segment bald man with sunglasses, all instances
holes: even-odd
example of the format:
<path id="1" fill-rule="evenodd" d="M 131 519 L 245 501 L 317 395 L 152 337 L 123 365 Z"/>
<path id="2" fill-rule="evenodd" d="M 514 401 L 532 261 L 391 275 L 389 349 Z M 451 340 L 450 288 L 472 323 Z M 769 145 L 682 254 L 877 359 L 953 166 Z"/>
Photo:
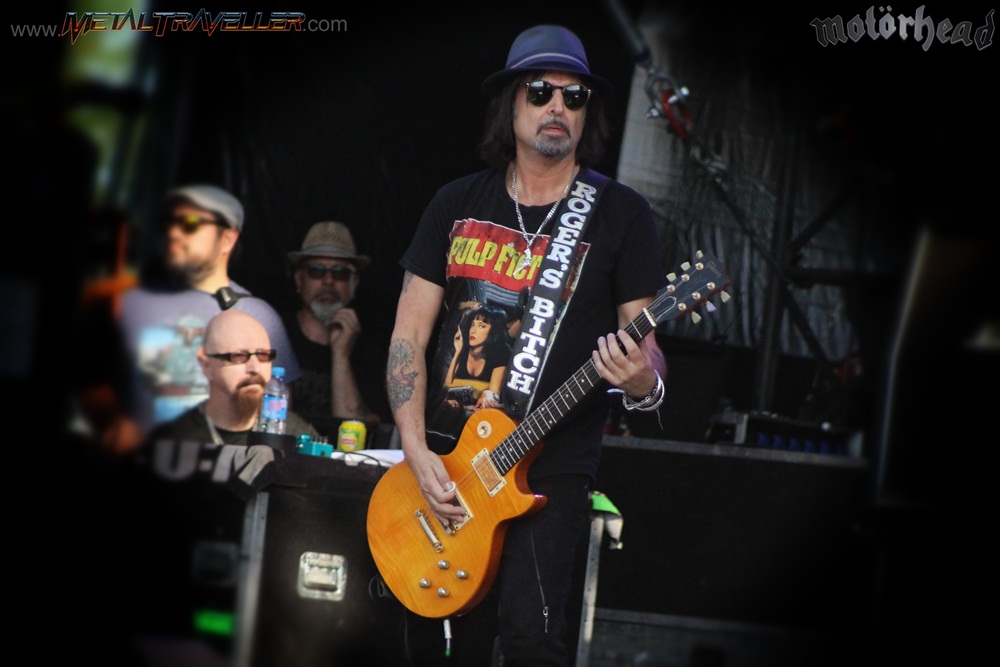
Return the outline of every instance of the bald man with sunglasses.
<path id="1" fill-rule="evenodd" d="M 271 376 L 274 365 L 280 365 L 280 358 L 272 347 L 268 332 L 254 317 L 244 312 L 233 309 L 216 314 L 206 325 L 203 342 L 197 353 L 197 361 L 208 383 L 207 399 L 173 419 L 155 427 L 150 436 L 151 442 L 160 439 L 187 440 L 204 443 L 246 445 L 250 434 L 260 415 L 264 387 Z M 314 426 L 290 408 L 288 412 L 286 432 L 293 435 L 308 434 L 316 438 L 319 434 Z"/>

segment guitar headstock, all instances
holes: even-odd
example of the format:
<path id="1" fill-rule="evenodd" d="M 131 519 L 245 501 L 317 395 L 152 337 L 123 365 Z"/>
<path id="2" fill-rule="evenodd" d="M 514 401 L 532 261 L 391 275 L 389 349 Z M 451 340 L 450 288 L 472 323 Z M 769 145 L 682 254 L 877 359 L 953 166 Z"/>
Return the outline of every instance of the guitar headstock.
<path id="1" fill-rule="evenodd" d="M 659 291 L 653 301 L 647 309 L 657 323 L 689 316 L 695 324 L 702 319 L 697 310 L 703 308 L 710 313 L 717 309 L 710 299 L 717 295 L 723 303 L 729 302 L 730 296 L 725 290 L 732 284 L 724 266 L 718 258 L 698 250 L 692 262 L 685 262 L 680 266 L 681 272 L 667 274 L 668 284 Z"/>

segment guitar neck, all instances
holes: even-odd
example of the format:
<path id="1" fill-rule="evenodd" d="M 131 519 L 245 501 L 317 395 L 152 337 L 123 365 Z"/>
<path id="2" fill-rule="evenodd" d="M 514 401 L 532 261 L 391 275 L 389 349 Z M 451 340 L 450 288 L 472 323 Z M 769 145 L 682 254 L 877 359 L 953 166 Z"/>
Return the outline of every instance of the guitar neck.
<path id="1" fill-rule="evenodd" d="M 546 435 L 556 426 L 563 417 L 601 382 L 601 378 L 591 358 L 579 369 L 535 410 L 524 419 L 489 455 L 500 474 L 505 474 L 519 461 Z M 637 343 L 653 330 L 655 323 L 645 311 L 624 327 L 624 331 Z"/>
<path id="2" fill-rule="evenodd" d="M 722 263 L 716 258 L 699 251 L 693 264 L 686 263 L 682 265 L 684 273 L 679 276 L 668 274 L 670 283 L 661 289 L 649 305 L 622 329 L 637 343 L 654 330 L 658 323 L 670 319 L 678 319 L 690 315 L 694 318 L 693 308 L 705 302 L 711 311 L 715 307 L 708 301 L 714 294 L 721 294 L 725 302 L 729 296 L 722 290 L 730 284 Z M 602 381 L 591 359 L 580 368 L 490 452 L 490 458 L 500 474 L 506 474 L 575 406 Z"/>

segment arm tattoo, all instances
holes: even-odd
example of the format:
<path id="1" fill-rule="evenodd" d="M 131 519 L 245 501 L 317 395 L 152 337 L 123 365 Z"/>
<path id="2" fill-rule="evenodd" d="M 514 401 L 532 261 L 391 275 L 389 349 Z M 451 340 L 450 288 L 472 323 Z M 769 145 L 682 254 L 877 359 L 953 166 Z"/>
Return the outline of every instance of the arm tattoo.
<path id="1" fill-rule="evenodd" d="M 389 350 L 386 379 L 387 385 L 387 391 L 391 409 L 395 411 L 408 401 L 413 395 L 417 371 L 411 369 L 414 357 L 414 351 L 412 345 L 402 340 L 396 340 L 391 342 Z"/>

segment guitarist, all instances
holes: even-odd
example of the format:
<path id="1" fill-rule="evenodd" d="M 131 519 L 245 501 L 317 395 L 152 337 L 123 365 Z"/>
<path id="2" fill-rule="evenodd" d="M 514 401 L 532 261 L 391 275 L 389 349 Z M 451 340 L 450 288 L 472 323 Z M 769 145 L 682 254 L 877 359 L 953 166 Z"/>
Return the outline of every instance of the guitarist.
<path id="1" fill-rule="evenodd" d="M 556 214 L 578 179 L 606 183 L 571 260 L 561 302 L 552 314 L 558 322 L 548 343 L 530 345 L 529 353 L 544 356 L 545 366 L 531 369 L 531 358 L 519 366 L 532 373 L 533 402 L 541 403 L 590 358 L 607 386 L 586 395 L 548 435 L 528 471 L 528 487 L 548 500 L 542 510 L 511 522 L 504 542 L 499 571 L 491 594 L 467 614 L 444 621 L 411 616 L 409 628 L 431 628 L 435 642 L 421 655 L 421 633 L 408 638 L 416 665 L 436 664 L 445 659 L 445 627 L 451 636 L 449 665 L 491 665 L 495 635 L 506 667 L 525 665 L 568 665 L 573 651 L 567 645 L 567 607 L 577 549 L 588 533 L 590 501 L 609 404 L 607 387 L 621 388 L 626 407 L 653 410 L 662 402 L 665 361 L 652 332 L 637 344 L 621 329 L 645 308 L 662 285 L 659 241 L 648 202 L 634 190 L 587 169 L 599 160 L 608 132 L 603 106 L 612 89 L 608 81 L 591 73 L 582 42 L 573 32 L 561 26 L 539 25 L 522 32 L 512 43 L 505 67 L 486 78 L 481 88 L 489 98 L 488 119 L 479 154 L 490 167 L 442 186 L 426 209 L 402 262 L 405 273 L 389 350 L 387 387 L 404 454 L 431 509 L 440 519 L 461 522 L 463 511 L 451 503 L 455 488 L 439 457 L 453 449 L 460 433 L 435 422 L 428 397 L 439 394 L 455 351 L 454 335 L 464 310 L 486 303 L 506 309 L 514 322 L 531 302 L 527 299 L 564 208 Z M 526 327 L 510 326 L 512 346 Z M 485 640 L 472 640 L 472 630 Z"/>

